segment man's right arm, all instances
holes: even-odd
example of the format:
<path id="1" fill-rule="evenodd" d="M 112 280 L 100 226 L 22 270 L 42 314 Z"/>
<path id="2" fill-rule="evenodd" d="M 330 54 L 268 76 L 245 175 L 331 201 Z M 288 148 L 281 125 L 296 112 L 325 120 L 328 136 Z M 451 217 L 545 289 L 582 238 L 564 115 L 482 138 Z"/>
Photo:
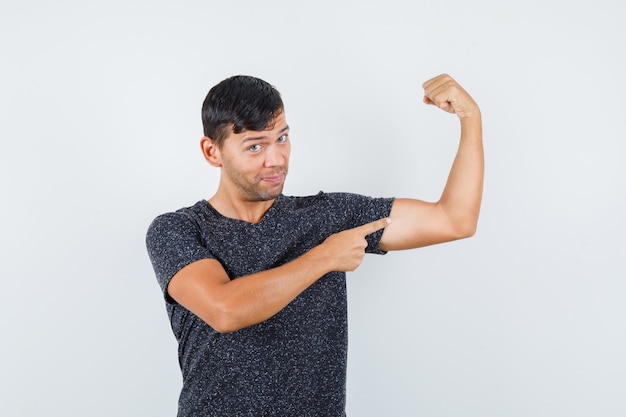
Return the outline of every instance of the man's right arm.
<path id="1" fill-rule="evenodd" d="M 220 263 L 214 259 L 203 259 L 185 266 L 172 277 L 167 288 L 169 295 L 177 302 L 198 316 L 218 332 L 232 332 L 265 321 L 280 311 L 302 292 L 325 274 L 332 271 L 351 271 L 357 268 L 362 261 L 367 243 L 364 237 L 389 225 L 389 219 L 385 218 L 331 235 L 322 243 L 293 261 L 272 269 L 241 277 L 231 280 Z"/>

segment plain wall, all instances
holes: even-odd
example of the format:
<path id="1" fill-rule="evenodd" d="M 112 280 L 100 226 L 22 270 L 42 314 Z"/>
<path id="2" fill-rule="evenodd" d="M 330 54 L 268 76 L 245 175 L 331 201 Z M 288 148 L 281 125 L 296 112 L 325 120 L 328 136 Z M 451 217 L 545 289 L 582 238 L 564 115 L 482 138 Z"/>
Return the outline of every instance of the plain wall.
<path id="1" fill-rule="evenodd" d="M 485 195 L 478 232 L 474 238 L 422 249 L 369 257 L 349 278 L 349 320 L 348 415 L 353 416 L 626 416 L 626 264 L 625 92 L 626 6 L 618 1 L 345 1 L 290 2 L 286 1 L 114 1 L 103 2 L 33 1 L 5 3 L 0 14 L 0 153 L 2 301 L 0 305 L 0 416 L 174 416 L 181 382 L 175 342 L 144 245 L 145 229 L 155 216 L 212 196 L 220 174 L 200 156 L 200 106 L 209 88 L 229 75 L 248 74 L 264 78 L 282 91 L 294 149 L 285 194 L 300 195 L 325 190 L 437 200 L 459 142 L 457 118 L 422 103 L 421 83 L 443 71 L 452 75 L 472 94 L 483 110 L 486 162 Z"/>

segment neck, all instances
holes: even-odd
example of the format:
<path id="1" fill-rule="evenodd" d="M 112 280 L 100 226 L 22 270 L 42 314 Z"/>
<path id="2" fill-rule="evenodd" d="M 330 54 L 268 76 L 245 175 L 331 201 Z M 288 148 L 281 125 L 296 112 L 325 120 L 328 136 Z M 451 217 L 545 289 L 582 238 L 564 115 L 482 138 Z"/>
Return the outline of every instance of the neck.
<path id="1" fill-rule="evenodd" d="M 212 197 L 208 201 L 214 209 L 224 216 L 227 217 L 244 221 L 251 223 L 259 223 L 263 218 L 265 214 L 273 204 L 275 199 L 264 201 L 247 201 L 237 196 L 231 195 L 223 190 L 218 189 L 217 193 Z"/>

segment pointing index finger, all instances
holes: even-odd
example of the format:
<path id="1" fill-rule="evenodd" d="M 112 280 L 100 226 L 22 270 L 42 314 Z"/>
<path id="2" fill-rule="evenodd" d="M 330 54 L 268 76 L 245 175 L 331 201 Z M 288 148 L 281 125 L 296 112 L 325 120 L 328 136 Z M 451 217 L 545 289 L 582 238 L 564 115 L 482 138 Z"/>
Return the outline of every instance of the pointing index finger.
<path id="1" fill-rule="evenodd" d="M 360 231 L 365 236 L 373 233 L 388 226 L 391 222 L 391 218 L 382 218 L 355 228 Z"/>

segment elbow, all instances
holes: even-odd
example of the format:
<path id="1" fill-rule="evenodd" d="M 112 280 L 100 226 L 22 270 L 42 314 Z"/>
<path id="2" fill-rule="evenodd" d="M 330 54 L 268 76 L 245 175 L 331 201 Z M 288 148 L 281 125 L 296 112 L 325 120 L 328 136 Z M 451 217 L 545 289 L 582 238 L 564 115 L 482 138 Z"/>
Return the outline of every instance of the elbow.
<path id="1" fill-rule="evenodd" d="M 242 329 L 250 326 L 252 323 L 246 323 L 239 319 L 236 315 L 230 314 L 222 314 L 221 316 L 215 319 L 209 324 L 217 333 L 224 334 L 231 333 Z"/>
<path id="2" fill-rule="evenodd" d="M 201 317 L 206 323 L 218 333 L 224 334 L 231 333 L 249 326 L 249 324 L 244 323 L 239 314 L 234 310 L 225 305 L 221 305 L 213 310 L 210 315 L 206 315 L 205 317 Z"/>
<path id="3" fill-rule="evenodd" d="M 466 228 L 463 232 L 463 238 L 468 238 L 472 237 L 476 234 L 477 228 L 477 226 L 474 222 L 474 224 L 467 227 Z"/>
<path id="4" fill-rule="evenodd" d="M 457 223 L 453 229 L 453 240 L 465 239 L 472 237 L 476 234 L 477 228 L 477 219 L 465 219 Z"/>
<path id="5" fill-rule="evenodd" d="M 215 319 L 210 322 L 204 321 L 212 328 L 218 333 L 223 334 L 231 333 L 242 329 L 248 326 L 241 325 L 236 321 L 226 317 L 225 318 Z"/>
<path id="6" fill-rule="evenodd" d="M 478 215 L 473 215 L 464 218 L 459 222 L 458 227 L 461 238 L 469 238 L 475 235 L 477 230 L 478 219 Z"/>
<path id="7" fill-rule="evenodd" d="M 222 326 L 210 325 L 215 331 L 216 332 L 220 334 L 225 334 L 232 333 L 240 329 L 235 327 L 229 326 Z"/>
<path id="8" fill-rule="evenodd" d="M 218 319 L 214 319 L 209 322 L 205 320 L 206 323 L 218 333 L 223 334 L 231 333 L 239 329 L 232 323 L 229 320 L 222 318 Z"/>
<path id="9" fill-rule="evenodd" d="M 443 213 L 442 218 L 445 219 L 441 226 L 446 232 L 448 240 L 456 240 L 469 238 L 475 235 L 477 230 L 479 215 L 479 207 L 469 206 L 458 206 L 440 203 L 440 208 Z"/>

